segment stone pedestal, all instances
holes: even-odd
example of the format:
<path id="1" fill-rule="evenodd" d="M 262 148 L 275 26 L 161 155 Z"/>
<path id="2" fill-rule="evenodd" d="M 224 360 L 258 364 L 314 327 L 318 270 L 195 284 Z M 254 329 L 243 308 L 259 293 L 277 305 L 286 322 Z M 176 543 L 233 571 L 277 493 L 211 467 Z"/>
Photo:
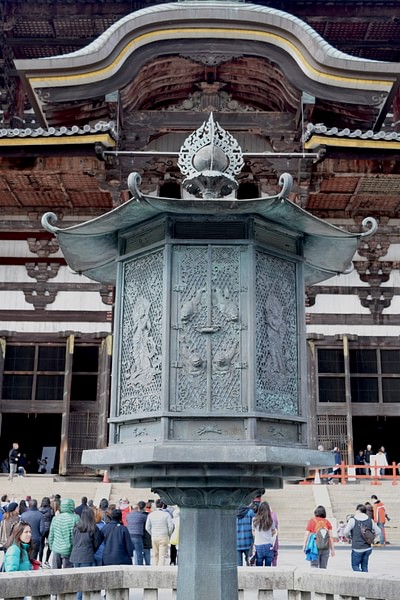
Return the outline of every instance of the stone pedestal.
<path id="1" fill-rule="evenodd" d="M 236 509 L 232 508 L 182 507 L 180 515 L 179 567 L 178 571 L 177 600 L 208 600 L 212 599 L 237 600 L 238 596 L 238 582 L 236 558 Z"/>
<path id="2" fill-rule="evenodd" d="M 104 450 L 85 450 L 85 463 L 93 466 L 109 464 L 111 480 L 129 479 L 133 488 L 150 488 L 168 505 L 180 507 L 180 529 L 178 569 L 177 600 L 238 600 L 236 533 L 236 515 L 238 507 L 248 505 L 259 489 L 281 487 L 283 480 L 292 478 L 301 479 L 305 476 L 309 465 L 325 466 L 327 462 L 325 453 L 302 448 L 224 444 L 158 444 L 116 444 Z M 329 454 L 330 461 L 333 465 L 333 456 Z"/>
<path id="3" fill-rule="evenodd" d="M 251 501 L 258 489 L 228 488 L 210 488 L 160 489 L 155 490 L 166 503 L 180 505 L 180 519 L 177 596 L 177 600 L 208 600 L 213 599 L 238 600 L 238 584 L 236 538 L 236 518 L 237 508 Z"/>

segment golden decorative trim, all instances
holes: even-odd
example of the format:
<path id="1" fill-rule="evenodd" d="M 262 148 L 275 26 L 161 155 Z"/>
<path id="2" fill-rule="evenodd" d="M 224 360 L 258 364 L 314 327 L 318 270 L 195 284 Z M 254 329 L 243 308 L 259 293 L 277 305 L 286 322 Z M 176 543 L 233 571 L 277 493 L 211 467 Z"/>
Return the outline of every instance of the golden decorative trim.
<path id="1" fill-rule="evenodd" d="M 101 143 L 108 147 L 116 147 L 116 142 L 109 134 L 96 134 L 86 135 L 81 135 L 75 136 L 29 137 L 21 138 L 17 137 L 13 138 L 0 138 L 0 147 L 9 146 L 29 146 L 36 145 L 34 146 L 64 145 L 71 145 L 88 144 Z"/>
<path id="2" fill-rule="evenodd" d="M 304 65 L 304 72 L 310 71 L 319 82 L 323 79 L 335 82 L 342 82 L 347 85 L 351 82 L 361 86 L 375 86 L 390 89 L 395 79 L 388 76 L 388 79 L 372 79 L 357 77 L 334 75 L 314 67 L 305 58 L 293 42 L 278 34 L 251 29 L 225 28 L 221 27 L 213 28 L 201 27 L 197 28 L 189 27 L 182 28 L 160 29 L 137 36 L 126 45 L 109 65 L 92 71 L 71 75 L 60 75 L 44 77 L 27 76 L 33 88 L 47 86 L 49 82 L 58 82 L 61 86 L 64 82 L 70 85 L 72 81 L 78 82 L 89 77 L 99 80 L 117 70 L 118 63 L 122 63 L 133 50 L 145 43 L 150 43 L 154 40 L 159 41 L 163 39 L 176 39 L 183 36 L 188 37 L 227 38 L 229 33 L 235 40 L 241 37 L 253 40 L 259 39 L 267 43 L 272 41 L 275 45 L 288 47 L 292 53 L 296 55 L 300 64 Z"/>
<path id="3" fill-rule="evenodd" d="M 351 147 L 357 148 L 386 149 L 395 149 L 400 150 L 400 141 L 391 141 L 367 139 L 361 139 L 353 138 L 353 139 L 338 137 L 328 137 L 317 135 L 309 139 L 304 146 L 306 150 L 314 149 L 320 146 Z"/>

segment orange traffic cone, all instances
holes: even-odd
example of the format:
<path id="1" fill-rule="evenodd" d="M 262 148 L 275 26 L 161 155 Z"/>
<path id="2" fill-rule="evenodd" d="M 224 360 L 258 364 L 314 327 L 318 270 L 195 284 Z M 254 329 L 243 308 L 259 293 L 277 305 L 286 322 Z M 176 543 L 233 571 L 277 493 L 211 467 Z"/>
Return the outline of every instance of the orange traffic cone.
<path id="1" fill-rule="evenodd" d="M 110 483 L 109 477 L 108 474 L 108 470 L 105 470 L 103 476 L 103 483 Z"/>

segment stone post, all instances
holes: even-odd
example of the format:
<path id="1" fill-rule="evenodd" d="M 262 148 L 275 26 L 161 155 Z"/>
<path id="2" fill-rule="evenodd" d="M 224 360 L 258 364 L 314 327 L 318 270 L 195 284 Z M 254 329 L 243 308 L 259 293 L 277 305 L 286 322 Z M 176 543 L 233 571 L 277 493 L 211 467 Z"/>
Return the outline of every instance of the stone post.
<path id="1" fill-rule="evenodd" d="M 179 558 L 179 564 L 177 584 L 177 600 L 208 600 L 213 599 L 238 600 L 238 583 L 236 537 L 236 515 L 238 507 L 248 502 L 256 494 L 256 489 L 217 488 L 157 489 L 157 493 L 166 502 L 180 505 Z"/>

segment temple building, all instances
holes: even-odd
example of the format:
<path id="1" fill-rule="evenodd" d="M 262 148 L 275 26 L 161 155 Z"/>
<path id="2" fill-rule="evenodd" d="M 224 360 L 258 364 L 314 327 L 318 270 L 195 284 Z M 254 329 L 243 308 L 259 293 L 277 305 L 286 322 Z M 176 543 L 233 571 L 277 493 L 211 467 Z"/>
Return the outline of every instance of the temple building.
<path id="1" fill-rule="evenodd" d="M 340 447 L 346 460 L 353 461 L 354 453 L 372 443 L 374 451 L 384 444 L 390 461 L 400 461 L 395 437 L 400 423 L 400 236 L 399 232 L 400 150 L 400 21 L 391 2 L 338 0 L 329 3 L 273 0 L 258 3 L 193 1 L 172 3 L 84 0 L 41 0 L 34 3 L 1 0 L 0 151 L 0 411 L 1 417 L 0 460 L 6 458 L 13 441 L 19 442 L 33 472 L 45 446 L 56 448 L 55 473 L 82 473 L 81 451 L 107 446 L 113 344 L 114 280 L 99 284 L 94 276 L 100 260 L 103 272 L 116 256 L 105 254 L 83 273 L 69 268 L 54 236 L 40 225 L 45 212 L 56 214 L 59 228 L 70 228 L 120 207 L 130 199 L 129 174 L 139 172 L 143 194 L 172 199 L 190 198 L 177 163 L 182 143 L 211 116 L 239 142 L 245 160 L 233 196 L 242 201 L 277 195 L 281 173 L 290 173 L 294 182 L 289 200 L 314 216 L 354 235 L 361 233 L 366 216 L 378 220 L 378 232 L 360 240 L 351 268 L 339 275 L 326 269 L 326 280 L 305 286 L 309 435 L 309 446 Z M 204 233 L 184 222 L 175 237 L 204 238 Z M 143 225 L 143 238 L 131 252 L 150 245 L 157 230 Z M 218 239 L 218 226 L 209 224 L 208 239 Z M 315 245 L 314 251 L 319 268 L 324 261 Z M 225 236 L 236 239 L 240 233 L 233 227 Z"/>

